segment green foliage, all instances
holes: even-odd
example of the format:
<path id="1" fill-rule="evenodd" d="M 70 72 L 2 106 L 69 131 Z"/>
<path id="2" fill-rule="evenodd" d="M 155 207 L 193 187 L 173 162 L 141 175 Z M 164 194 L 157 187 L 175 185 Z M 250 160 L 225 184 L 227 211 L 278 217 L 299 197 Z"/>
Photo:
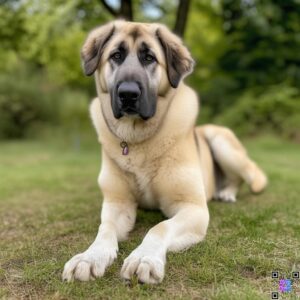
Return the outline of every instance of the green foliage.
<path id="1" fill-rule="evenodd" d="M 82 88 L 91 92 L 94 91 L 93 82 L 82 75 L 80 59 L 80 50 L 86 35 L 88 29 L 84 29 L 83 20 L 86 16 L 86 13 L 81 16 L 80 12 L 84 12 L 80 1 L 75 0 L 67 1 L 56 0 L 51 2 L 30 0 L 25 2 L 14 5 L 9 1 L 4 5 L 0 7 L 0 16 L 4 17 L 0 21 L 1 28 L 0 37 L 3 42 L 0 49 L 0 57 L 3 62 L 0 67 L 0 72 L 12 69 L 15 62 L 14 57 L 28 62 L 30 66 L 42 68 L 48 78 L 57 85 L 66 86 L 74 86 L 78 88 Z M 98 24 L 105 20 L 105 18 L 99 18 Z M 13 26 L 9 25 L 15 21 L 18 25 Z"/>
<path id="2" fill-rule="evenodd" d="M 20 50 L 20 41 L 25 34 L 25 30 L 24 25 L 26 18 L 26 12 L 24 6 L 20 6 L 16 1 L 5 1 L 3 4 L 1 0 L 0 13 L 0 26 L 1 30 L 0 31 L 1 49 L 7 49 Z"/>
<path id="3" fill-rule="evenodd" d="M 19 70 L 9 76 L 0 75 L 0 138 L 17 138 L 24 137 L 31 126 L 41 122 L 54 121 L 56 117 L 56 103 L 52 99 L 51 91 L 47 90 L 47 86 L 43 86 L 38 76 L 33 76 L 34 72 Z"/>
<path id="4" fill-rule="evenodd" d="M 225 124 L 232 128 L 237 132 L 241 134 L 257 134 L 263 129 L 271 130 L 275 133 L 283 135 L 295 139 L 299 139 L 300 117 L 300 96 L 298 88 L 285 84 L 266 87 L 264 91 L 251 90 L 247 91 L 237 102 L 234 106 L 227 108 L 220 116 L 215 119 L 217 123 Z"/>
<path id="5" fill-rule="evenodd" d="M 75 89 L 63 88 L 51 83 L 40 69 L 32 69 L 26 64 L 19 63 L 19 68 L 11 71 L 9 74 L 1 74 L 0 79 L 0 138 L 21 138 L 25 137 L 33 131 L 46 125 L 54 126 L 59 125 L 71 129 L 80 125 L 86 125 L 88 118 L 88 97 L 87 93 Z"/>
<path id="6" fill-rule="evenodd" d="M 91 125 L 88 108 L 89 102 L 89 96 L 84 92 L 80 90 L 69 89 L 65 89 L 60 95 L 59 111 L 58 113 L 59 115 L 60 125 L 68 129 L 74 130 L 78 130 L 82 127 L 84 128 Z"/>
<path id="7" fill-rule="evenodd" d="M 270 0 L 264 1 L 223 0 L 222 3 L 222 8 L 221 12 L 223 21 L 223 26 L 226 39 L 225 48 L 217 63 L 221 71 L 237 80 L 239 89 L 243 89 L 260 85 L 267 85 L 279 83 L 288 80 L 292 86 L 300 87 L 300 54 L 298 50 L 300 47 L 300 40 L 299 36 L 300 28 L 300 1 L 286 0 L 274 1 Z"/>
<path id="8" fill-rule="evenodd" d="M 299 140 L 300 130 L 300 97 L 300 55 L 298 50 L 300 46 L 299 34 L 300 30 L 300 1 L 257 1 L 225 0 L 214 3 L 210 1 L 203 0 L 195 2 L 189 19 L 190 25 L 187 32 L 187 41 L 198 63 L 194 75 L 188 81 L 200 92 L 203 112 L 200 117 L 201 123 L 214 122 L 230 126 L 241 134 L 256 134 L 263 130 L 270 130 L 282 135 Z"/>
<path id="9" fill-rule="evenodd" d="M 201 115 L 201 123 L 216 121 L 236 127 L 242 134 L 258 132 L 257 128 L 270 128 L 283 135 L 298 139 L 299 115 L 294 107 L 300 88 L 300 2 L 295 0 L 263 1 L 224 0 L 220 1 L 201 0 L 192 2 L 186 28 L 185 41 L 197 63 L 194 72 L 187 80 L 200 95 L 204 114 Z M 41 113 L 40 119 L 63 120 L 68 128 L 81 126 L 83 117 L 87 112 L 88 99 L 96 95 L 93 79 L 84 77 L 81 69 L 80 50 L 88 31 L 92 28 L 114 18 L 98 0 L 70 0 L 36 1 L 0 0 L 0 46 L 1 107 L 6 107 L 1 113 L 1 137 L 10 136 L 24 136 L 28 124 L 33 123 L 36 113 Z M 174 0 L 160 1 L 139 0 L 133 2 L 134 17 L 136 21 L 163 22 L 172 28 L 175 22 L 178 2 Z M 25 61 L 28 71 L 20 80 L 20 86 L 15 82 L 19 72 L 20 61 Z M 56 103 L 57 114 L 51 113 L 48 102 Z M 280 85 L 283 90 L 274 91 L 273 85 Z M 33 102 L 36 109 L 35 114 L 29 112 Z M 10 102 L 12 98 L 18 98 L 18 105 Z M 71 113 L 74 104 L 74 117 L 77 121 L 72 120 Z M 42 95 L 42 101 L 32 100 L 38 98 Z M 12 117 L 18 110 L 19 117 Z M 68 110 L 69 116 L 62 117 Z"/>

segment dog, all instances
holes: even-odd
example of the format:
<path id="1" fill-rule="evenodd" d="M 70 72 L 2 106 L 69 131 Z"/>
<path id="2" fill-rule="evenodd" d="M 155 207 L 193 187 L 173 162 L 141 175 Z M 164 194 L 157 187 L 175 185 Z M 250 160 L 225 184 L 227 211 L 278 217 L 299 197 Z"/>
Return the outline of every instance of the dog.
<path id="1" fill-rule="evenodd" d="M 207 202 L 214 197 L 229 202 L 234 202 L 240 185 L 244 181 L 254 193 L 262 192 L 267 183 L 267 178 L 263 171 L 249 158 L 245 149 L 231 130 L 220 126 L 210 125 L 195 127 L 198 110 L 198 99 L 195 91 L 186 85 L 182 80 L 193 71 L 194 62 L 188 50 L 179 38 L 163 25 L 129 22 L 118 20 L 97 28 L 90 32 L 83 46 L 81 54 L 85 74 L 89 76 L 94 74 L 98 97 L 90 104 L 90 115 L 102 147 L 102 163 L 98 182 L 104 196 L 101 215 L 101 223 L 96 239 L 86 251 L 71 258 L 65 265 L 62 278 L 67 281 L 77 280 L 86 281 L 103 276 L 106 270 L 117 257 L 118 242 L 125 239 L 134 226 L 137 207 L 148 209 L 160 209 L 168 219 L 159 223 L 149 230 L 142 242 L 124 261 L 121 271 L 121 277 L 128 280 L 137 275 L 139 282 L 151 284 L 160 283 L 164 277 L 167 252 L 184 250 L 203 240 L 206 234 L 209 222 L 209 214 Z"/>

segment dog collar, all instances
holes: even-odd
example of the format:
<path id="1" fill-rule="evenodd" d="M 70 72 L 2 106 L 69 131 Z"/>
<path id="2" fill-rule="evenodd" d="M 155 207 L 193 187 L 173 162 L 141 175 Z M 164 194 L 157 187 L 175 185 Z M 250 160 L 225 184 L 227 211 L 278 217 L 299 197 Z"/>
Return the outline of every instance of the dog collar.
<path id="1" fill-rule="evenodd" d="M 120 147 L 122 148 L 122 155 L 128 155 L 129 151 L 129 148 L 127 142 L 123 141 L 120 143 Z"/>

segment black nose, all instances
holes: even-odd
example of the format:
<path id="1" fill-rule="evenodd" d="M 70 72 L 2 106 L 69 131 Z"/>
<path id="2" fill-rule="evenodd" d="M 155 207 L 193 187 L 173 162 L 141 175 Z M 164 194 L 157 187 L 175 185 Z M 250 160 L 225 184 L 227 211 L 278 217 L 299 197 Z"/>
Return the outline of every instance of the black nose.
<path id="1" fill-rule="evenodd" d="M 119 85 L 118 90 L 118 95 L 122 102 L 124 102 L 133 101 L 133 102 L 137 101 L 141 94 L 141 91 L 139 85 L 135 82 L 123 82 Z"/>

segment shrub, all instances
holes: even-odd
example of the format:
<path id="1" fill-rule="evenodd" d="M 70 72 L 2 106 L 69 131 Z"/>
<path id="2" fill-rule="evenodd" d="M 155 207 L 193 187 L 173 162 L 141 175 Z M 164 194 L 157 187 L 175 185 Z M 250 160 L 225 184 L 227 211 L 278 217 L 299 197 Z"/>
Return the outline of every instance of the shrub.
<path id="1" fill-rule="evenodd" d="M 51 103 L 49 95 L 46 90 L 42 85 L 38 76 L 33 76 L 34 72 L 30 75 L 29 72 L 20 71 L 20 72 L 13 75 L 11 74 L 1 74 L 0 79 L 0 138 L 20 138 L 25 136 L 28 129 L 33 123 L 54 121 L 55 117 L 55 109 L 56 111 L 55 103 Z"/>
<path id="2" fill-rule="evenodd" d="M 254 134 L 258 133 L 262 130 L 269 130 L 294 139 L 298 139 L 300 136 L 300 97 L 299 90 L 286 84 L 282 84 L 280 85 L 272 86 L 268 87 L 263 91 L 252 90 L 247 92 L 237 101 L 233 107 L 229 108 L 215 119 L 216 122 L 220 124 L 224 124 L 230 127 L 240 134 Z"/>
<path id="3" fill-rule="evenodd" d="M 57 125 L 69 128 L 77 127 L 88 119 L 88 101 L 86 93 L 77 91 L 74 89 L 62 88 L 51 83 L 45 74 L 38 70 L 34 70 L 27 65 L 23 66 L 21 65 L 19 70 L 12 73 L 1 74 L 0 79 L 0 139 L 23 138 L 34 131 L 35 133 L 39 128 Z"/>

